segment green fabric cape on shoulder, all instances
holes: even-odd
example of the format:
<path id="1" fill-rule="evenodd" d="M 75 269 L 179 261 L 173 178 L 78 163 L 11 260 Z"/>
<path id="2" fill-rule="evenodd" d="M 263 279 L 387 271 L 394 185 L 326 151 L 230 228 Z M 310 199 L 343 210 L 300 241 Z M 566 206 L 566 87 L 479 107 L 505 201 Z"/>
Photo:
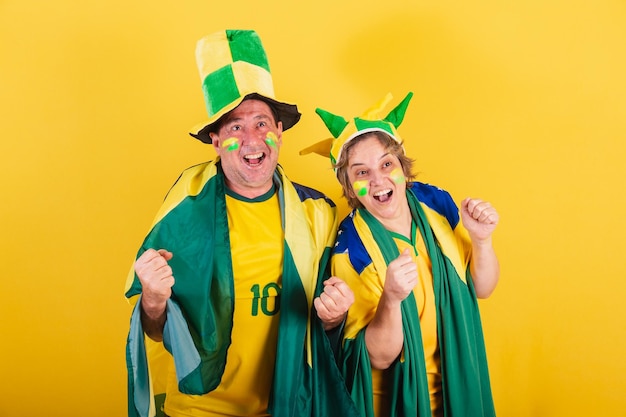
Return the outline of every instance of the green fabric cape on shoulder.
<path id="1" fill-rule="evenodd" d="M 458 267 L 447 255 L 438 238 L 439 228 L 444 227 L 440 219 L 430 222 L 424 208 L 432 212 L 431 208 L 422 205 L 417 196 L 424 190 L 436 199 L 446 199 L 446 205 L 452 202 L 447 192 L 419 183 L 413 183 L 406 190 L 412 216 L 425 240 L 427 250 L 431 260 L 437 313 L 437 327 L 440 350 L 444 416 L 449 417 L 469 416 L 474 417 L 490 417 L 495 415 L 488 372 L 486 355 L 478 306 L 468 266 L 463 277 L 459 276 Z M 401 304 L 404 339 L 403 356 L 391 365 L 388 392 L 390 400 L 389 416 L 397 417 L 431 417 L 430 403 L 421 336 L 419 317 L 414 297 L 412 293 Z M 399 256 L 399 251 L 389 232 L 365 209 L 357 209 L 341 223 L 338 251 L 350 251 L 350 258 L 368 259 L 375 264 L 378 273 L 384 275 L 388 264 Z M 364 417 L 374 417 L 371 370 L 363 329 L 352 339 L 344 339 L 342 370 L 353 399 Z M 359 231 L 359 226 L 369 230 L 367 234 Z"/>
<path id="2" fill-rule="evenodd" d="M 186 169 L 170 190 L 137 256 L 149 248 L 164 248 L 175 254 L 170 263 L 176 279 L 167 308 L 167 318 L 163 344 L 157 344 L 157 349 L 167 349 L 175 363 L 179 390 L 186 394 L 202 395 L 218 387 L 225 365 L 230 339 L 234 302 L 233 275 L 225 200 L 224 176 L 218 160 Z M 336 209 L 333 203 L 319 192 L 290 182 L 279 165 L 274 176 L 281 209 L 285 240 L 278 341 L 274 376 L 269 412 L 274 417 L 327 416 L 357 416 L 358 412 L 350 398 L 334 358 L 331 345 L 312 306 L 312 300 L 322 289 L 321 282 L 329 276 L 328 260 L 336 232 Z M 126 286 L 126 297 L 135 304 L 127 342 L 128 396 L 129 416 L 146 417 L 159 413 L 153 397 L 163 398 L 163 393 L 155 389 L 157 377 L 151 358 L 170 355 L 148 354 L 140 320 L 138 299 L 141 293 L 141 284 L 131 269 Z"/>

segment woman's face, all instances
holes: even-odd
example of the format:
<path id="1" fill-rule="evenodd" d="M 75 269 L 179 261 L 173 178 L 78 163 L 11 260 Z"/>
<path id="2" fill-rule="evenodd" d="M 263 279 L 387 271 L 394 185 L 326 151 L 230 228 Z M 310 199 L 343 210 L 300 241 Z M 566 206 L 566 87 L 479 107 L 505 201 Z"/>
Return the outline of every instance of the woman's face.
<path id="1" fill-rule="evenodd" d="M 363 138 L 349 150 L 347 170 L 351 190 L 347 190 L 351 196 L 356 197 L 367 210 L 378 219 L 392 219 L 398 216 L 407 205 L 406 194 L 406 180 L 399 159 L 388 151 L 375 136 L 371 135 Z"/>

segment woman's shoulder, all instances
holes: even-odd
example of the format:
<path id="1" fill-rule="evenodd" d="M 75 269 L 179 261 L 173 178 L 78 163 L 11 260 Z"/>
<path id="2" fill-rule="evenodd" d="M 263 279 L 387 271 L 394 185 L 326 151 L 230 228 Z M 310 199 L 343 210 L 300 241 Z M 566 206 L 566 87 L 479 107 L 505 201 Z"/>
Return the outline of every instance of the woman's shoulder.
<path id="1" fill-rule="evenodd" d="M 356 210 L 353 209 L 340 223 L 338 230 L 337 241 L 343 243 L 341 244 L 346 244 L 353 240 L 358 239 L 358 234 L 354 222 L 354 217 L 356 214 Z"/>
<path id="2" fill-rule="evenodd" d="M 419 182 L 410 182 L 407 188 L 415 195 L 419 202 L 428 207 L 447 219 L 451 226 L 455 227 L 459 220 L 459 214 L 458 207 L 449 193 L 449 192 L 441 188 L 430 184 Z"/>
<path id="3" fill-rule="evenodd" d="M 370 256 L 365 248 L 361 237 L 358 232 L 354 223 L 354 216 L 357 215 L 357 210 L 352 210 L 341 222 L 338 231 L 335 245 L 332 251 L 333 255 L 342 256 L 346 256 L 355 271 L 360 274 L 372 261 Z"/>

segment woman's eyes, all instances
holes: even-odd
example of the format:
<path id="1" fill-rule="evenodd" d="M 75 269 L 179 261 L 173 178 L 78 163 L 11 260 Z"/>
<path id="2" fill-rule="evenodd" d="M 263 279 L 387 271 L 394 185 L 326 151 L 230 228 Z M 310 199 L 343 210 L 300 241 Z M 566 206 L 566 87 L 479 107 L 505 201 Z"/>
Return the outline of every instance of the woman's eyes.
<path id="1" fill-rule="evenodd" d="M 394 167 L 394 165 L 393 161 L 386 161 L 382 163 L 381 170 L 386 169 L 392 167 Z M 356 177 L 357 176 L 361 176 L 359 177 L 365 176 L 369 174 L 369 171 L 367 170 L 359 170 L 355 172 Z"/>

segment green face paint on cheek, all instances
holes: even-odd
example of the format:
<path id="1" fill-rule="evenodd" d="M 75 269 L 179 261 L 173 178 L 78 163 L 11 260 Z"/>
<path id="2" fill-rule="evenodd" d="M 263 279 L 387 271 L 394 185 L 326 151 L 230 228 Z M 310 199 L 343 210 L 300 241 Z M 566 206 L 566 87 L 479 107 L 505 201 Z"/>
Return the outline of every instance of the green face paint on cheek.
<path id="1" fill-rule="evenodd" d="M 265 140 L 265 141 L 267 145 L 275 148 L 277 145 L 276 146 L 277 136 L 272 132 L 268 132 L 267 136 Z"/>
<path id="2" fill-rule="evenodd" d="M 226 148 L 229 152 L 236 150 L 239 146 L 239 142 L 238 144 L 239 139 L 235 137 L 231 137 L 223 141 L 222 146 L 222 148 Z"/>
<path id="3" fill-rule="evenodd" d="M 353 184 L 353 189 L 357 194 L 358 196 L 362 197 L 366 195 L 367 195 L 368 191 L 368 181 L 364 180 L 359 180 L 361 181 L 355 181 Z"/>
<path id="4" fill-rule="evenodd" d="M 402 170 L 400 168 L 396 168 L 390 174 L 393 181 L 397 184 L 399 184 L 405 181 L 405 177 Z"/>

